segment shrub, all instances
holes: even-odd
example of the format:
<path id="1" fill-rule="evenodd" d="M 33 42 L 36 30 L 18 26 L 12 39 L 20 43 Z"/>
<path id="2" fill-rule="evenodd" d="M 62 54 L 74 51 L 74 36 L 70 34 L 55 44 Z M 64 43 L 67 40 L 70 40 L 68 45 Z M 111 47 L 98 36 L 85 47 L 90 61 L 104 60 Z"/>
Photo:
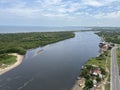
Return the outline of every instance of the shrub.
<path id="1" fill-rule="evenodd" d="M 86 79 L 85 86 L 85 87 L 90 88 L 94 87 L 93 86 L 93 81 L 89 79 L 87 81 Z"/>

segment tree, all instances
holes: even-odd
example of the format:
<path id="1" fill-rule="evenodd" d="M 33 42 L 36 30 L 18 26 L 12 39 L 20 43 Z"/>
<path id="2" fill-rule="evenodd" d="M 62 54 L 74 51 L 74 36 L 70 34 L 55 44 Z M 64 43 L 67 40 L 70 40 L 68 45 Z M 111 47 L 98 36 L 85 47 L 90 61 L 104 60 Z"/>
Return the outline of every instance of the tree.
<path id="1" fill-rule="evenodd" d="M 90 75 L 87 74 L 83 77 L 86 79 L 90 79 Z"/>
<path id="2" fill-rule="evenodd" d="M 101 74 L 106 75 L 106 71 L 102 68 L 100 68 L 101 72 Z"/>
<path id="3" fill-rule="evenodd" d="M 91 65 L 86 65 L 86 67 L 89 71 L 90 70 L 95 68 Z"/>
<path id="4" fill-rule="evenodd" d="M 94 87 L 93 86 L 93 81 L 89 79 L 87 81 L 86 79 L 85 86 L 85 87 L 90 88 Z"/>
<path id="5" fill-rule="evenodd" d="M 97 75 L 96 80 L 97 82 L 101 82 L 101 78 L 98 76 Z"/>
<path id="6" fill-rule="evenodd" d="M 81 73 L 81 76 L 86 77 L 84 76 L 88 75 L 88 70 L 87 69 L 83 69 Z"/>

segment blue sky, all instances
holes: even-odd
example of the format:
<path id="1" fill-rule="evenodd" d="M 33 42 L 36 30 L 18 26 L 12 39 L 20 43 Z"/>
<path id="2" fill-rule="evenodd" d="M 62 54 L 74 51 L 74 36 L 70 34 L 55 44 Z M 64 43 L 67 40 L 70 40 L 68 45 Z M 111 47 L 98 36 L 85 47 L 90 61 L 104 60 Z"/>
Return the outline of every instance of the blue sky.
<path id="1" fill-rule="evenodd" d="M 17 26 L 21 25 L 30 26 L 28 25 L 37 26 L 119 26 L 120 28 L 120 0 L 0 0 L 0 25 L 17 25 Z"/>

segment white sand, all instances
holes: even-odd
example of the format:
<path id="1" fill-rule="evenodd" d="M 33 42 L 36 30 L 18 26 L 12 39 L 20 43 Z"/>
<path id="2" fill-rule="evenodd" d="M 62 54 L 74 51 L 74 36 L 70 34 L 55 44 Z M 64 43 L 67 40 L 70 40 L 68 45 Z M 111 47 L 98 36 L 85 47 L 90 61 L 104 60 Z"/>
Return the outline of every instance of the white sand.
<path id="1" fill-rule="evenodd" d="M 16 53 L 13 53 L 8 55 L 12 55 L 18 57 L 16 58 L 17 62 L 12 65 L 9 66 L 5 68 L 0 68 L 0 75 L 1 75 L 9 71 L 18 66 L 22 63 L 23 57 L 23 55 L 20 55 Z"/>

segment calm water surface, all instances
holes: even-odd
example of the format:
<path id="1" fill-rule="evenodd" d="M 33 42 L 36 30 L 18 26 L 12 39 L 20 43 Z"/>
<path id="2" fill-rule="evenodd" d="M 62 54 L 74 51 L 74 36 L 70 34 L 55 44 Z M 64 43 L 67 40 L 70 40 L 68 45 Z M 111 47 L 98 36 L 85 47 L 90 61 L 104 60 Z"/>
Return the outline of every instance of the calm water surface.
<path id="1" fill-rule="evenodd" d="M 85 63 L 89 58 L 94 57 L 97 55 L 98 55 L 99 51 L 98 43 L 100 42 L 100 38 L 92 32 L 77 32 L 75 37 L 70 39 L 59 42 L 58 43 L 50 44 L 41 48 L 41 47 L 32 50 L 28 50 L 23 61 L 21 65 L 14 69 L 1 76 L 0 77 L 0 90 L 70 90 L 70 88 L 74 85 L 76 78 L 79 74 L 80 72 L 81 66 L 85 64 Z M 42 52 L 38 52 L 41 50 L 42 50 Z"/>
<path id="2" fill-rule="evenodd" d="M 61 27 L 63 26 L 59 27 L 53 27 L 47 26 L 49 27 L 45 26 L 0 26 L 0 33 L 14 33 L 27 32 L 48 32 L 61 31 L 69 31 L 74 30 L 72 31 L 77 30 L 90 30 L 92 29 L 87 27 L 83 27 L 77 26 L 79 27 L 75 26 L 71 27 L 72 26 L 67 26 L 63 27 L 65 26 Z"/>

